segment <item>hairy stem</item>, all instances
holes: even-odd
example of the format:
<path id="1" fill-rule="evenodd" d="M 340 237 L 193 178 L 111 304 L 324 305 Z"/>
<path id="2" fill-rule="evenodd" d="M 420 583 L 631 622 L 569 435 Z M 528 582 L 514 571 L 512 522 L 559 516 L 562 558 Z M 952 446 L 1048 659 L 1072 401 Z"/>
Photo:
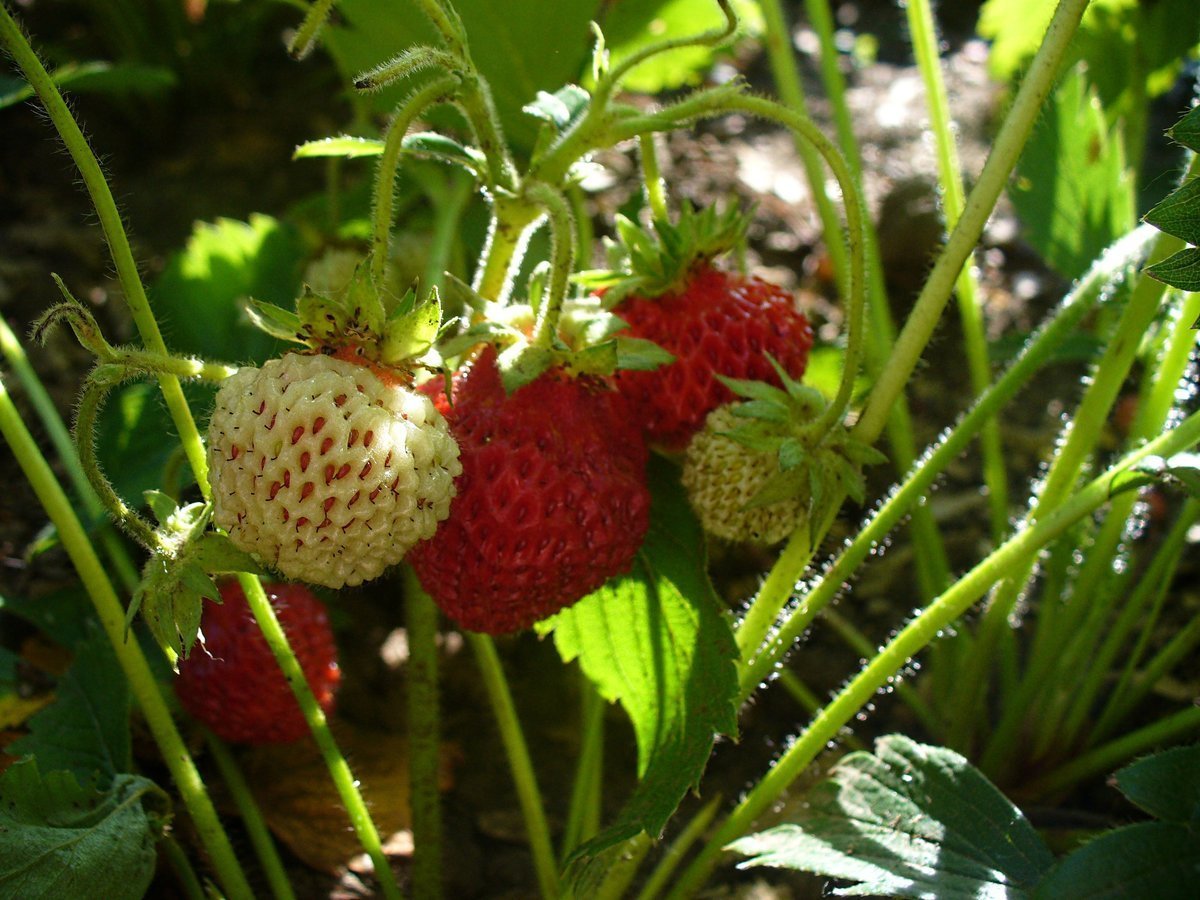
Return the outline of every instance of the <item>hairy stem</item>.
<path id="1" fill-rule="evenodd" d="M 215 869 L 218 879 L 229 898 L 253 898 L 253 893 L 222 826 L 194 762 L 175 725 L 165 701 L 138 641 L 126 641 L 125 612 L 71 504 L 19 415 L 2 381 L 0 381 L 0 430 L 58 533 L 61 541 L 91 599 L 136 700 Z"/>

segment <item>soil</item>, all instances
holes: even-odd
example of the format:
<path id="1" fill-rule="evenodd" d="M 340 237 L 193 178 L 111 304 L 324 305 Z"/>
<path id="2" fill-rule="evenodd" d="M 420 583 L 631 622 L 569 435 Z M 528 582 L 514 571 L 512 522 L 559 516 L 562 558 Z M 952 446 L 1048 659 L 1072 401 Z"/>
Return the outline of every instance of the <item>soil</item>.
<path id="1" fill-rule="evenodd" d="M 247 61 L 254 87 L 234 79 L 188 88 L 142 108 L 89 93 L 73 101 L 107 167 L 145 275 L 152 280 L 198 221 L 279 211 L 323 186 L 321 166 L 289 162 L 293 146 L 338 131 L 348 119 L 337 81 L 328 67 L 290 63 L 276 37 L 293 24 L 294 11 L 284 7 L 259 22 L 261 54 Z M 19 335 L 58 297 L 48 274 L 55 271 L 93 309 L 110 339 L 128 340 L 133 334 L 90 204 L 41 113 L 25 105 L 0 111 L 0 311 Z M 863 69 L 847 65 L 851 106 L 862 145 L 866 193 L 879 230 L 894 316 L 903 316 L 941 239 L 931 146 L 926 137 L 919 76 L 909 63 L 898 5 L 868 1 L 839 4 L 843 25 L 878 37 L 877 60 Z M 837 339 L 842 323 L 804 176 L 788 135 L 733 117 L 667 141 L 664 173 L 677 199 L 705 203 L 734 197 L 758 204 L 749 263 L 760 273 L 798 291 L 824 341 Z M 537 892 L 518 807 L 482 685 L 459 634 L 443 635 L 443 728 L 457 763 L 444 799 L 450 863 L 448 897 L 529 897 Z M 345 680 L 337 715 L 347 723 L 396 736 L 404 731 L 403 602 L 398 578 L 339 593 L 334 605 Z M 578 744 L 578 697 L 577 677 L 563 668 L 552 645 L 527 634 L 498 642 L 554 829 L 565 820 Z M 1002 205 L 989 224 L 978 258 L 989 337 L 1028 331 L 1065 287 L 1023 242 L 1010 209 Z M 0 594 L 35 596 L 71 580 L 70 565 L 60 553 L 26 554 L 45 526 L 45 517 L 10 455 L 0 453 Z M 972 37 L 976 3 L 946 4 L 947 77 L 968 178 L 983 166 L 999 93 L 986 75 L 986 48 Z M 783 690 L 765 691 L 745 713 L 739 743 L 720 743 L 705 778 L 706 796 L 738 797 L 808 719 Z M 853 619 L 872 641 L 882 641 L 919 602 L 906 535 L 902 534 L 855 588 Z M 946 530 L 954 569 L 966 570 L 987 547 L 987 524 L 974 456 L 958 460 L 942 480 L 931 504 Z M 969 401 L 963 365 L 925 367 L 911 389 L 920 447 L 933 438 Z M 1014 487 L 1022 488 L 1054 440 L 1058 417 L 1040 404 L 1018 404 L 1004 426 Z M 88 357 L 62 329 L 30 357 L 61 411 L 70 412 Z M 822 628 L 794 655 L 793 666 L 820 697 L 858 668 L 858 659 Z M 777 872 L 741 873 L 723 869 L 709 897 L 822 897 L 819 880 Z M 373 897 L 371 874 L 357 862 L 336 875 L 315 871 L 284 849 L 299 897 Z M 632 734 L 618 709 L 607 715 L 605 815 L 617 814 L 636 765 Z M 733 609 L 749 595 L 770 557 L 714 546 L 714 574 Z M 636 189 L 633 154 L 617 151 L 601 157 L 613 186 L 595 201 L 595 226 L 601 234 Z M 902 705 L 881 699 L 872 716 L 854 729 L 862 742 L 897 729 L 921 737 Z M 61 46 L 87 45 L 50 5 L 35 3 L 23 16 L 34 35 L 67 35 Z M 1079 372 L 1063 366 L 1045 389 L 1065 404 L 1077 393 Z M 765 58 L 749 50 L 737 65 L 756 86 L 769 86 Z M 177 897 L 179 889 L 166 869 L 152 888 L 152 897 Z M 4 618 L 4 644 L 15 648 L 28 631 Z M 811 57 L 803 58 L 811 96 L 821 95 Z M 35 421 L 19 391 L 12 391 L 28 422 Z M 688 797 L 677 823 L 702 804 Z M 235 817 L 229 818 L 235 842 L 246 841 Z M 824 104 L 813 102 L 817 121 L 828 123 Z M 159 771 L 151 753 L 140 760 L 149 773 Z M 848 511 L 842 529 L 854 527 L 860 512 Z M 953 341 L 953 315 L 942 330 Z M 403 847 L 395 860 L 403 878 Z"/>

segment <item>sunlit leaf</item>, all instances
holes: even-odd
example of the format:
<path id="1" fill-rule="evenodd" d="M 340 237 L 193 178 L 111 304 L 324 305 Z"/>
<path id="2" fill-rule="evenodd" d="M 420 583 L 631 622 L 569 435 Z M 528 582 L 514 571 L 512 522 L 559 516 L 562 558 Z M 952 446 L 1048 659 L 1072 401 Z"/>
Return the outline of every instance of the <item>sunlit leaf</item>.
<path id="1" fill-rule="evenodd" d="M 553 631 L 555 643 L 564 660 L 577 660 L 604 698 L 623 705 L 637 736 L 639 784 L 617 821 L 580 851 L 581 857 L 594 854 L 641 831 L 657 837 L 686 792 L 699 783 L 717 734 L 735 733 L 736 652 L 731 629 L 707 577 L 703 535 L 690 510 L 674 469 L 663 461 L 652 462 L 650 481 L 655 490 L 651 530 L 631 574 L 621 577 L 539 626 L 539 631 Z"/>
<path id="2" fill-rule="evenodd" d="M 1115 785 L 1129 800 L 1148 813 L 1160 819 L 1186 824 L 1196 820 L 1200 812 L 1200 744 L 1172 748 L 1141 759 L 1121 769 L 1114 777 Z"/>
<path id="3" fill-rule="evenodd" d="M 910 898 L 938 897 L 947 900 L 1028 897 L 1054 861 L 1049 850 L 1021 812 L 965 758 L 947 749 L 921 745 L 899 734 L 879 739 L 874 754 L 861 752 L 848 755 L 807 796 L 800 819 L 736 841 L 729 849 L 749 857 L 741 867 L 767 866 L 801 870 L 852 883 L 845 893 Z"/>

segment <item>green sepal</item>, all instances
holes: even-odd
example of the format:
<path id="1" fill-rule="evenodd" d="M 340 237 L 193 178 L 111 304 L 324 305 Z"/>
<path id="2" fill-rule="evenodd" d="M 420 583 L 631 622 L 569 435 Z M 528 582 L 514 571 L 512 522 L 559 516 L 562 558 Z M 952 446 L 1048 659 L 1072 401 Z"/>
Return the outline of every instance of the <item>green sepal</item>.
<path id="1" fill-rule="evenodd" d="M 522 339 L 512 344 L 498 355 L 497 362 L 505 392 L 511 394 L 535 380 L 541 375 L 561 362 L 562 353 L 555 348 L 538 347 L 530 344 L 526 340 Z"/>
<path id="2" fill-rule="evenodd" d="M 151 511 L 159 525 L 165 525 L 170 518 L 176 513 L 178 506 L 174 499 L 162 491 L 154 490 L 146 490 L 143 495 Z"/>
<path id="3" fill-rule="evenodd" d="M 247 303 L 246 312 L 253 325 L 271 336 L 281 340 L 303 343 L 308 343 L 303 334 L 300 317 L 295 313 L 283 309 L 273 304 L 251 298 Z"/>
<path id="4" fill-rule="evenodd" d="M 802 442 L 795 438 L 787 438 L 780 445 L 778 449 L 778 461 L 781 470 L 788 471 L 802 465 L 809 459 L 810 455 L 808 448 L 804 446 Z"/>
<path id="5" fill-rule="evenodd" d="M 591 290 L 602 290 L 605 307 L 612 308 L 632 294 L 653 298 L 678 292 L 696 267 L 743 247 L 753 210 L 743 212 L 733 203 L 724 208 L 714 205 L 698 211 L 686 201 L 681 207 L 676 223 L 655 219 L 651 230 L 644 229 L 628 218 L 617 216 L 614 223 L 619 237 L 614 251 L 610 253 L 610 270 L 578 273 L 573 280 Z"/>
<path id="6" fill-rule="evenodd" d="M 612 340 L 591 346 L 579 351 L 565 353 L 562 361 L 565 368 L 573 374 L 586 375 L 607 376 L 613 374 L 617 369 L 620 356 L 616 340 Z"/>
<path id="7" fill-rule="evenodd" d="M 492 343 L 502 347 L 506 347 L 525 338 L 521 332 L 503 323 L 487 320 L 469 326 L 467 329 L 458 334 L 439 341 L 439 351 L 444 358 L 462 357 L 481 343 Z"/>
<path id="8" fill-rule="evenodd" d="M 466 282 L 457 277 L 453 273 L 445 272 L 444 277 L 442 291 L 446 296 L 446 305 L 452 308 L 458 308 L 469 309 L 475 313 L 482 315 L 488 306 L 488 301 Z"/>
<path id="9" fill-rule="evenodd" d="M 618 336 L 615 339 L 617 358 L 617 369 L 625 370 L 650 371 L 672 363 L 675 359 L 674 355 L 657 344 L 646 339 Z"/>
<path id="10" fill-rule="evenodd" d="M 316 293 L 306 286 L 303 294 L 297 300 L 297 319 L 301 323 L 298 334 L 304 335 L 303 342 L 312 347 L 331 345 L 344 338 L 349 329 L 350 317 L 345 304 L 340 300 Z"/>
<path id="11" fill-rule="evenodd" d="M 380 350 L 380 361 L 391 366 L 423 355 L 434 345 L 441 329 L 442 308 L 437 290 L 433 288 L 424 302 L 416 303 L 416 293 L 410 288 L 384 327 Z"/>
<path id="12" fill-rule="evenodd" d="M 787 470 L 780 470 L 768 480 L 745 506 L 746 510 L 760 508 L 807 493 L 811 497 L 811 481 L 809 469 L 794 468 Z"/>

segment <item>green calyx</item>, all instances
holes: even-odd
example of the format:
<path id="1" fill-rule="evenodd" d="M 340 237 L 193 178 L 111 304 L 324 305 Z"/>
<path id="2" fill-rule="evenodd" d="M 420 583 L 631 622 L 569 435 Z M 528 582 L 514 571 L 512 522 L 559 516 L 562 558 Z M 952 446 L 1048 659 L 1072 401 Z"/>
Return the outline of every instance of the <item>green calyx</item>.
<path id="1" fill-rule="evenodd" d="M 456 323 L 442 324 L 442 309 L 436 289 L 421 301 L 412 287 L 401 297 L 397 297 L 381 285 L 376 284 L 367 261 L 359 263 L 346 287 L 316 290 L 306 285 L 294 312 L 257 300 L 250 300 L 249 315 L 256 326 L 279 339 L 299 343 L 317 352 L 334 353 L 347 348 L 369 361 L 393 367 L 427 364 L 424 360 L 440 337 Z"/>
<path id="2" fill-rule="evenodd" d="M 653 297 L 679 292 L 695 268 L 729 252 L 743 249 L 753 210 L 743 212 L 734 205 L 724 208 L 712 206 L 698 211 L 685 201 L 675 224 L 657 218 L 649 230 L 622 216 L 615 217 L 619 241 L 609 245 L 609 269 L 580 272 L 573 279 L 590 290 L 602 291 L 606 307 L 611 308 L 630 295 Z"/>
<path id="3" fill-rule="evenodd" d="M 511 393 L 554 368 L 570 377 L 583 376 L 607 377 L 622 369 L 650 370 L 673 361 L 673 355 L 652 342 L 619 334 L 628 327 L 625 322 L 604 308 L 598 298 L 590 297 L 566 301 L 558 320 L 556 334 L 549 343 L 539 343 L 531 337 L 538 315 L 540 298 L 535 284 L 530 296 L 534 303 L 502 306 L 487 303 L 483 319 L 439 346 L 445 357 L 463 356 L 480 343 L 492 343 L 498 347 L 497 365 L 506 391 Z"/>
<path id="4" fill-rule="evenodd" d="M 745 399 L 730 406 L 732 415 L 746 423 L 721 434 L 754 451 L 774 455 L 779 469 L 748 503 L 746 509 L 758 508 L 800 496 L 811 513 L 822 506 L 827 498 L 843 491 L 857 503 L 865 501 L 866 484 L 863 467 L 885 461 L 886 457 L 868 444 L 854 438 L 843 424 L 837 423 L 827 430 L 818 430 L 818 422 L 827 404 L 820 392 L 791 378 L 773 358 L 768 357 L 784 385 L 780 388 L 763 382 L 717 377 L 738 396 Z"/>
<path id="5" fill-rule="evenodd" d="M 181 506 L 165 494 L 157 491 L 146 491 L 146 500 L 158 522 L 156 546 L 142 573 L 142 579 L 127 610 L 126 627 L 139 610 L 155 639 L 178 656 L 186 656 L 198 636 L 204 598 L 220 602 L 221 596 L 213 575 L 243 571 L 254 572 L 259 568 L 249 555 L 234 547 L 226 536 L 208 529 L 212 511 L 211 504 L 192 503 Z"/>

